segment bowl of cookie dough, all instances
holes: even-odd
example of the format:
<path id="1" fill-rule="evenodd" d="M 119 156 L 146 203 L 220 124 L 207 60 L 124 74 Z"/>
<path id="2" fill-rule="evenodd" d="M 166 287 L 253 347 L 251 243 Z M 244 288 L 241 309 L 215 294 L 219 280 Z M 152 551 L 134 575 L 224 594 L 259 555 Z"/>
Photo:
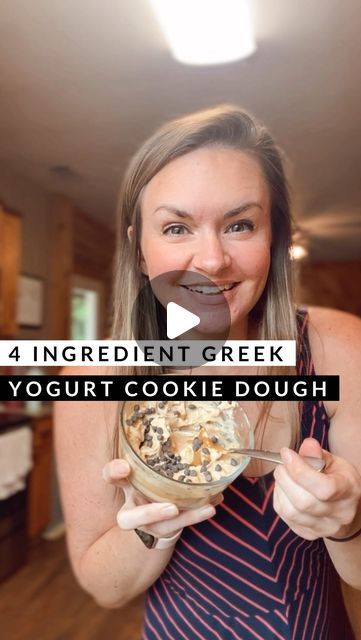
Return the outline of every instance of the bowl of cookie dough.
<path id="1" fill-rule="evenodd" d="M 240 454 L 230 453 L 227 449 L 238 448 L 253 448 L 254 444 L 253 434 L 247 415 L 237 401 L 150 401 L 127 401 L 121 404 L 119 430 L 120 434 L 119 443 L 120 447 L 119 456 L 125 458 L 131 467 L 130 482 L 134 488 L 153 501 L 172 502 L 182 509 L 196 508 L 211 501 L 213 497 L 222 492 L 242 472 L 249 462 L 250 458 Z"/>

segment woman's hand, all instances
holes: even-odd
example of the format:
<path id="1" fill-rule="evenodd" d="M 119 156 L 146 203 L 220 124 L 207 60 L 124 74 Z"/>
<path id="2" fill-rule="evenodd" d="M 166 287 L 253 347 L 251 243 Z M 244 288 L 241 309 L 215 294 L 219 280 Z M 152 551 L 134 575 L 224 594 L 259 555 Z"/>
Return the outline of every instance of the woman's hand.
<path id="1" fill-rule="evenodd" d="M 326 461 L 326 466 L 324 471 L 320 473 L 314 470 L 295 452 L 285 448 L 280 451 L 285 465 L 279 465 L 275 470 L 274 509 L 279 515 L 296 534 L 306 539 L 312 540 L 317 538 L 332 536 L 341 538 L 350 535 L 361 526 L 361 513 L 360 507 L 361 493 L 361 477 L 356 468 L 345 460 L 322 449 L 317 440 L 308 437 L 302 444 L 299 451 L 300 455 L 308 455 L 316 457 L 323 457 Z"/>
<path id="2" fill-rule="evenodd" d="M 130 470 L 129 464 L 124 459 L 114 459 L 105 465 L 103 469 L 103 477 L 108 482 L 123 489 L 125 501 L 117 515 L 117 523 L 122 530 L 133 530 L 138 528 L 146 531 L 157 537 L 171 537 L 178 531 L 187 526 L 196 524 L 215 515 L 215 505 L 222 500 L 224 496 L 217 496 L 218 500 L 196 509 L 181 511 L 172 503 L 149 502 L 145 497 L 134 489 L 127 480 Z"/>

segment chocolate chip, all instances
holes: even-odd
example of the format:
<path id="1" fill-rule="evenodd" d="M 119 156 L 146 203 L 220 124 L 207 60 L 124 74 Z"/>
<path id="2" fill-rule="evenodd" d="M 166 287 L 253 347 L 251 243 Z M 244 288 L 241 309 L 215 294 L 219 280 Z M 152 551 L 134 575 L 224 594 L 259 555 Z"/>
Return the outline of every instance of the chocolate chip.
<path id="1" fill-rule="evenodd" d="M 185 476 L 189 476 L 190 475 L 190 471 L 188 468 L 184 470 L 184 474 Z"/>
<path id="2" fill-rule="evenodd" d="M 199 450 L 203 443 L 199 438 L 195 437 L 193 440 L 192 444 L 192 448 L 195 452 Z"/>
<path id="3" fill-rule="evenodd" d="M 188 408 L 192 410 L 196 409 L 196 406 L 193 404 L 188 404 Z"/>
<path id="4" fill-rule="evenodd" d="M 211 439 L 212 443 L 216 444 L 218 441 L 218 440 L 217 436 L 212 436 Z"/>
<path id="5" fill-rule="evenodd" d="M 238 463 L 236 459 L 235 458 L 231 458 L 230 462 L 232 466 L 238 466 Z"/>
<path id="6" fill-rule="evenodd" d="M 195 469 L 191 469 L 189 472 L 190 476 L 194 476 L 193 477 L 197 476 L 197 473 Z"/>
<path id="7" fill-rule="evenodd" d="M 220 472 L 222 469 L 221 465 L 219 464 L 218 463 L 215 467 L 215 470 L 218 472 Z"/>
<path id="8" fill-rule="evenodd" d="M 182 482 L 185 480 L 185 476 L 183 475 L 182 475 L 178 477 L 178 480 Z"/>
<path id="9" fill-rule="evenodd" d="M 207 465 L 202 465 L 200 470 L 202 473 L 206 473 L 208 469 Z"/>
<path id="10" fill-rule="evenodd" d="M 158 442 L 159 441 L 163 441 L 164 439 L 162 435 L 157 435 Z"/>
<path id="11" fill-rule="evenodd" d="M 156 430 L 157 433 L 162 435 L 163 433 L 163 428 L 159 427 L 157 427 Z"/>
<path id="12" fill-rule="evenodd" d="M 201 452 L 206 455 L 210 455 L 210 452 L 208 448 L 204 447 L 205 448 L 202 448 Z"/>
<path id="13" fill-rule="evenodd" d="M 213 481 L 212 480 L 212 476 L 210 472 L 208 472 L 205 474 L 205 478 L 207 482 Z"/>
<path id="14" fill-rule="evenodd" d="M 162 409 L 165 407 L 165 403 L 163 402 L 159 402 L 158 406 L 161 410 Z"/>

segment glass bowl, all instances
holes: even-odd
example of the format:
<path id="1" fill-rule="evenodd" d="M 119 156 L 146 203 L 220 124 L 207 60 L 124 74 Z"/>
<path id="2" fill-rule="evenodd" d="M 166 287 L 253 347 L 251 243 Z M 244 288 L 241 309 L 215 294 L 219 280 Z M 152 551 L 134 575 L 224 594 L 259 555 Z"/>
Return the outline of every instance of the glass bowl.
<path id="1" fill-rule="evenodd" d="M 183 481 L 167 476 L 151 467 L 141 456 L 138 449 L 130 443 L 128 437 L 130 433 L 131 418 L 136 410 L 141 412 L 153 408 L 152 415 L 158 415 L 157 411 L 158 401 L 124 401 L 121 406 L 119 420 L 119 433 L 120 457 L 126 459 L 131 468 L 129 480 L 133 487 L 151 501 L 166 502 L 174 503 L 179 509 L 190 509 L 199 507 L 210 502 L 214 496 L 224 491 L 246 467 L 250 460 L 249 456 L 238 454 L 232 454 L 234 469 L 229 473 L 214 480 L 198 482 L 193 482 L 189 479 Z M 236 412 L 237 422 L 237 438 L 239 447 L 248 448 L 253 448 L 254 444 L 253 433 L 246 413 L 237 402 Z M 201 401 L 206 404 L 209 401 Z M 198 408 L 201 403 L 197 402 Z M 216 404 L 212 400 L 212 405 Z"/>

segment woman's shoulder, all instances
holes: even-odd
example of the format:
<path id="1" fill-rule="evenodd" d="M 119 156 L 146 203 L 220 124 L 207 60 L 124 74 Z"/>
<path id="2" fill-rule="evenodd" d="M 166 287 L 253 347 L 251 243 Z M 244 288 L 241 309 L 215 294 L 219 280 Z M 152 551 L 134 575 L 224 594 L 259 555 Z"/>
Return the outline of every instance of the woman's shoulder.
<path id="1" fill-rule="evenodd" d="M 319 333 L 321 337 L 326 339 L 329 337 L 336 340 L 341 339 L 346 342 L 351 338 L 361 337 L 361 318 L 348 312 L 326 307 L 311 306 L 307 309 L 308 313 L 308 322 L 309 332 L 315 331 Z"/>
<path id="2" fill-rule="evenodd" d="M 312 358 L 316 375 L 339 375 L 341 393 L 339 401 L 330 401 L 324 402 L 328 414 L 333 420 L 336 416 L 347 415 L 352 412 L 361 382 L 360 378 L 361 364 L 361 319 L 349 313 L 333 309 L 317 307 L 310 307 L 308 311 L 308 332 Z"/>
<path id="3" fill-rule="evenodd" d="M 312 355 L 315 367 L 317 373 L 335 373 L 345 365 L 351 364 L 350 360 L 354 361 L 356 355 L 361 353 L 361 318 L 350 313 L 334 309 L 323 307 L 310 307 L 308 310 L 308 331 Z"/>

